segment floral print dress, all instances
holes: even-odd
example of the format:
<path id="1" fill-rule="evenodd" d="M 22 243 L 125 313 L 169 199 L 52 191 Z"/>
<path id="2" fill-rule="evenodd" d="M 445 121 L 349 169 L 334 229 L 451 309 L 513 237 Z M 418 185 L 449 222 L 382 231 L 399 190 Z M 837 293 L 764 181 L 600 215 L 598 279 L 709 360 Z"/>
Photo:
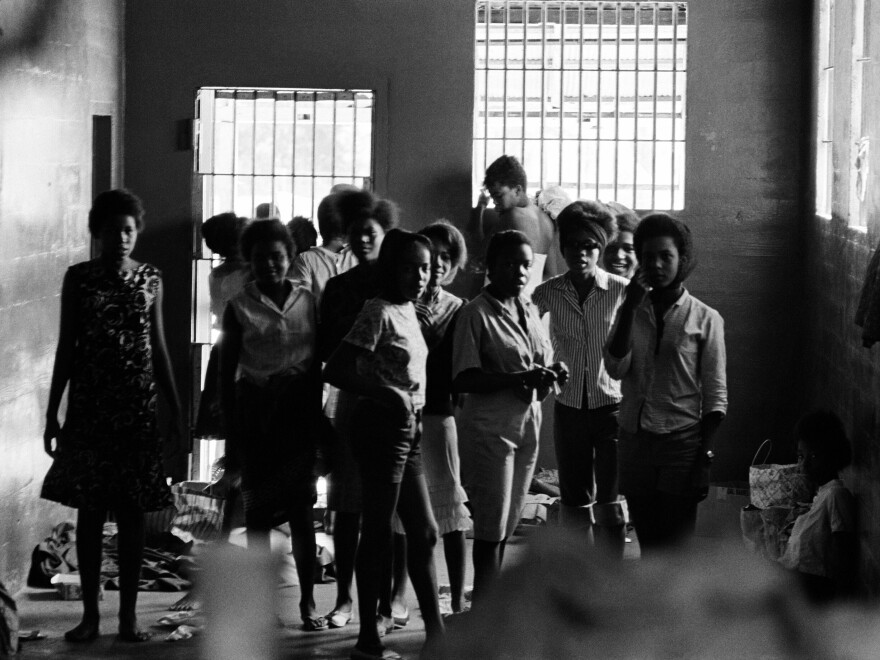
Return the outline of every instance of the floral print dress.
<path id="1" fill-rule="evenodd" d="M 140 264 L 125 272 L 108 271 L 98 259 L 73 265 L 68 271 L 76 306 L 78 332 L 68 393 L 68 406 L 55 459 L 44 481 L 41 497 L 75 508 L 158 510 L 171 503 L 170 492 L 165 480 L 156 418 L 157 390 L 153 375 L 152 310 L 160 284 L 161 272 L 150 264 Z"/>

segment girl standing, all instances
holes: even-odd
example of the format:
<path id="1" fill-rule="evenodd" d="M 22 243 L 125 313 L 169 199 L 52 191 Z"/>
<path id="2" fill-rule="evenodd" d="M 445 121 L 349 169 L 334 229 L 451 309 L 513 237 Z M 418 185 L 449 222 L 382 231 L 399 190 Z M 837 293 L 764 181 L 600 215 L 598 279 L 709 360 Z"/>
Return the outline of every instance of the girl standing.
<path id="1" fill-rule="evenodd" d="M 242 255 L 249 261 L 254 279 L 225 308 L 220 346 L 220 379 L 221 407 L 227 431 L 225 480 L 233 480 L 239 470 L 249 546 L 268 551 L 270 529 L 282 521 L 288 521 L 301 592 L 300 609 L 304 631 L 324 630 L 327 626 L 325 618 L 315 614 L 313 565 L 316 551 L 312 509 L 315 501 L 316 424 L 321 411 L 321 388 L 316 350 L 316 315 L 313 295 L 286 278 L 294 248 L 289 232 L 279 220 L 272 219 L 253 222 L 244 231 L 241 239 Z"/>
<path id="2" fill-rule="evenodd" d="M 142 200 L 126 190 L 112 190 L 97 195 L 89 214 L 89 233 L 101 243 L 101 257 L 71 266 L 65 275 L 61 296 L 61 326 L 49 397 L 44 443 L 45 451 L 55 459 L 43 483 L 42 497 L 77 509 L 77 551 L 80 564 L 84 612 L 82 622 L 64 635 L 69 642 L 93 641 L 99 634 L 98 598 L 102 555 L 102 533 L 108 510 L 115 512 L 118 528 L 120 579 L 119 640 L 130 642 L 143 642 L 150 636 L 138 627 L 136 616 L 137 593 L 144 542 L 144 512 L 162 509 L 172 502 L 163 471 L 161 445 L 156 423 L 157 385 L 163 390 L 179 430 L 182 426 L 181 410 L 164 337 L 161 272 L 153 266 L 130 258 L 144 224 Z M 63 428 L 57 418 L 62 395 L 69 384 L 68 405 Z"/>
<path id="3" fill-rule="evenodd" d="M 428 348 L 426 400 L 422 422 L 423 426 L 421 443 L 426 477 L 433 511 L 443 542 L 444 552 L 450 583 L 452 612 L 461 612 L 465 577 L 466 533 L 472 526 L 466 505 L 467 497 L 460 481 L 460 464 L 451 390 L 452 338 L 455 318 L 464 301 L 441 288 L 452 282 L 467 260 L 465 241 L 459 230 L 445 221 L 439 221 L 422 229 L 419 233 L 429 238 L 432 244 L 431 275 L 427 289 L 414 307 Z"/>
<path id="4" fill-rule="evenodd" d="M 565 383 L 568 369 L 561 363 L 550 365 L 553 350 L 536 308 L 523 294 L 528 282 L 534 256 L 529 239 L 519 231 L 507 230 L 494 234 L 487 249 L 486 261 L 490 283 L 474 300 L 464 306 L 457 320 L 454 334 L 453 391 L 466 395 L 455 415 L 462 441 L 461 450 L 463 482 L 472 504 L 474 517 L 474 603 L 480 598 L 500 570 L 506 541 L 516 527 L 536 462 L 541 418 L 541 404 L 554 382 Z"/>
<path id="5" fill-rule="evenodd" d="M 407 534 L 407 565 L 425 624 L 428 648 L 441 643 L 444 628 L 439 612 L 433 550 L 438 532 L 431 509 L 419 451 L 420 418 L 425 399 L 425 365 L 428 351 L 412 303 L 422 297 L 430 275 L 431 245 L 426 237 L 394 229 L 385 238 L 376 268 L 380 295 L 366 302 L 352 328 L 325 366 L 324 378 L 331 384 L 358 397 L 352 416 L 351 443 L 360 472 L 364 493 L 361 537 L 356 566 L 360 621 L 359 637 L 351 658 L 379 658 L 398 657 L 384 650 L 374 619 L 381 587 L 383 558 L 391 553 L 392 521 L 396 510 Z"/>

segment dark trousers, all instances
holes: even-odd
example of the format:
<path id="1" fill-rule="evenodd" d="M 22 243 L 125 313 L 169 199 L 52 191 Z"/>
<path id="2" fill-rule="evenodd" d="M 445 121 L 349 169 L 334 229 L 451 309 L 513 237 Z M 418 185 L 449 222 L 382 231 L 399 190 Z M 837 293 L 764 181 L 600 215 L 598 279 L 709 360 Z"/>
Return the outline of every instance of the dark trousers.
<path id="1" fill-rule="evenodd" d="M 586 408 L 586 399 L 583 408 L 575 408 L 556 402 L 554 413 L 554 438 L 562 505 L 580 507 L 596 502 L 601 503 L 616 501 L 618 494 L 618 404 L 591 409 Z"/>
<path id="2" fill-rule="evenodd" d="M 649 552 L 685 541 L 694 534 L 698 504 L 701 499 L 695 492 L 693 481 L 694 468 L 701 441 L 700 424 L 684 430 L 665 434 L 656 434 L 641 430 L 633 434 L 620 429 L 621 491 L 625 494 L 641 548 Z"/>

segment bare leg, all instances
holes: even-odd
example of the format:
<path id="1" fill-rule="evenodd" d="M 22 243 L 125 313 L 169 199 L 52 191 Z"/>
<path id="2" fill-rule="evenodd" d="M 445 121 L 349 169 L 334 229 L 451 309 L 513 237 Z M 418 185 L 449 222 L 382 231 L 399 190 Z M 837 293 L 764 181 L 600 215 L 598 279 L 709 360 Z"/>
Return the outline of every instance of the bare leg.
<path id="1" fill-rule="evenodd" d="M 137 642 L 146 641 L 151 636 L 139 628 L 137 622 L 136 608 L 140 575 L 144 545 L 144 513 L 136 510 L 117 510 L 118 534 L 120 598 L 119 613 L 119 640 Z"/>
<path id="2" fill-rule="evenodd" d="M 307 504 L 290 509 L 289 521 L 293 554 L 296 565 L 301 590 L 300 611 L 304 623 L 315 618 L 315 604 L 313 595 L 314 587 L 314 568 L 316 552 L 316 546 L 311 504 Z"/>
<path id="3" fill-rule="evenodd" d="M 337 585 L 337 597 L 335 606 L 332 614 L 338 612 L 349 615 L 352 611 L 352 595 L 351 591 L 353 579 L 356 553 L 357 551 L 361 517 L 359 513 L 341 512 L 336 512 L 333 534 L 335 555 L 334 561 Z"/>
<path id="4" fill-rule="evenodd" d="M 393 556 L 391 578 L 390 606 L 389 611 L 396 627 L 404 627 L 408 622 L 409 616 L 406 598 L 407 584 L 407 539 L 405 534 L 394 533 L 393 538 Z"/>
<path id="5" fill-rule="evenodd" d="M 102 536 L 103 524 L 106 518 L 106 512 L 102 510 L 86 509 L 78 509 L 76 545 L 80 571 L 83 606 L 83 617 L 81 623 L 73 629 L 65 633 L 65 639 L 72 642 L 85 642 L 93 640 L 98 636 L 100 616 L 98 602 L 102 553 Z"/>
<path id="6" fill-rule="evenodd" d="M 426 632 L 426 649 L 430 650 L 438 648 L 442 643 L 445 631 L 444 625 L 440 614 L 435 567 L 433 553 L 437 540 L 437 527 L 430 504 L 426 481 L 423 475 L 412 475 L 407 466 L 401 484 L 397 510 L 407 534 L 407 561 L 410 578 L 418 601 Z"/>
<path id="7" fill-rule="evenodd" d="M 453 612 L 460 612 L 462 608 L 462 600 L 464 588 L 465 572 L 466 541 L 464 531 L 454 531 L 443 535 L 444 554 L 450 581 L 451 597 L 451 607 Z"/>
<path id="8" fill-rule="evenodd" d="M 472 598 L 475 606 L 484 595 L 486 591 L 495 581 L 500 571 L 502 556 L 502 547 L 503 541 L 488 541 L 475 539 L 473 545 L 474 585 Z"/>

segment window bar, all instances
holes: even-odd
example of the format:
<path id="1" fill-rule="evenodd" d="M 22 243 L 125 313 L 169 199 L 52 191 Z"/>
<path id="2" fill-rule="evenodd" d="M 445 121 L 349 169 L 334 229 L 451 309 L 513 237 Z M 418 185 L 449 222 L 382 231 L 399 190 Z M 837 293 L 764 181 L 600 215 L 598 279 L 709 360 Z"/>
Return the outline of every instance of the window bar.
<path id="1" fill-rule="evenodd" d="M 505 31 L 504 48 L 504 65 L 502 71 L 503 78 L 502 83 L 502 151 L 507 154 L 507 118 L 508 114 L 507 101 L 507 73 L 509 58 L 509 43 L 508 32 L 510 21 L 510 1 L 506 0 L 505 5 L 505 20 L 504 27 Z"/>
<path id="2" fill-rule="evenodd" d="M 544 178 L 545 174 L 544 157 L 544 140 L 546 125 L 546 101 L 547 97 L 546 82 L 546 26 L 547 22 L 546 11 L 546 5 L 540 5 L 541 34 L 541 91 L 540 114 L 540 130 L 541 140 L 540 142 L 539 175 L 540 173 L 539 184 L 542 188 L 545 183 Z"/>
<path id="3" fill-rule="evenodd" d="M 577 3 L 578 17 L 579 51 L 578 80 L 578 160 L 577 183 L 577 194 L 580 198 L 582 189 L 582 169 L 581 165 L 583 142 L 583 76 L 584 66 L 583 59 L 584 11 L 583 3 Z"/>
<path id="4" fill-rule="evenodd" d="M 315 175 L 316 151 L 317 122 L 318 108 L 318 102 L 319 100 L 317 91 L 312 93 L 313 103 L 313 108 L 311 117 L 312 127 L 312 158 L 310 179 L 311 183 L 311 190 L 309 202 L 311 207 L 314 206 L 313 202 L 315 195 L 316 176 Z"/>
<path id="5" fill-rule="evenodd" d="M 633 185 L 632 204 L 630 208 L 635 209 L 638 196 L 638 167 L 639 145 L 639 74 L 641 69 L 640 60 L 640 42 L 641 4 L 636 2 L 634 12 L 634 89 L 633 112 Z"/>
<path id="6" fill-rule="evenodd" d="M 249 174 L 251 203 L 251 207 L 255 212 L 256 202 L 255 184 L 256 180 L 255 172 L 256 158 L 257 115 L 256 117 L 257 99 L 257 94 L 255 89 L 252 95 L 252 110 L 251 121 L 252 125 L 251 132 L 251 141 L 252 151 L 251 170 Z M 271 214 L 271 206 L 270 211 Z"/>
<path id="7" fill-rule="evenodd" d="M 676 207 L 676 199 L 677 195 L 676 190 L 675 167 L 676 131 L 677 106 L 677 82 L 678 62 L 678 8 L 677 4 L 672 4 L 673 42 L 673 63 L 672 86 L 672 113 L 671 155 L 670 198 L 672 209 Z"/>
<path id="8" fill-rule="evenodd" d="M 487 169 L 489 156 L 488 152 L 489 120 L 489 89 L 490 49 L 491 37 L 490 30 L 492 7 L 491 2 L 487 2 L 485 16 L 486 24 L 484 48 L 484 124 L 483 139 L 484 143 L 483 156 L 483 170 Z M 507 36 L 507 27 L 505 23 L 505 39 Z"/>
<path id="9" fill-rule="evenodd" d="M 559 109 L 559 161 L 558 166 L 559 180 L 558 184 L 562 187 L 563 181 L 563 159 L 565 100 L 565 48 L 566 2 L 560 2 L 559 9 L 560 32 L 559 34 L 560 52 Z"/>
<path id="10" fill-rule="evenodd" d="M 330 181 L 332 187 L 336 171 L 336 133 L 337 111 L 337 105 L 339 101 L 339 92 L 333 92 L 332 132 L 331 153 L 331 158 Z M 315 201 L 313 197 L 311 211 L 309 215 L 310 221 L 316 225 L 315 208 Z"/>
<path id="11" fill-rule="evenodd" d="M 527 97 L 528 97 L 527 72 L 527 44 L 528 10 L 527 3 L 523 3 L 522 13 L 521 14 L 523 39 L 522 40 L 522 102 L 521 100 L 522 109 L 521 113 L 523 130 L 522 134 L 523 160 L 525 160 L 526 146 L 526 142 L 530 139 L 527 135 L 526 126 L 528 114 Z"/>
<path id="12" fill-rule="evenodd" d="M 272 94 L 272 132 L 273 138 L 271 142 L 271 165 L 270 169 L 272 185 L 271 186 L 271 196 L 272 204 L 275 205 L 275 190 L 276 178 L 275 161 L 276 163 L 275 134 L 278 126 L 277 117 L 278 92 L 274 91 Z"/>
<path id="13" fill-rule="evenodd" d="M 357 140 L 358 118 L 358 114 L 359 106 L 357 93 L 352 92 L 353 106 L 353 132 L 352 130 L 353 139 L 352 160 L 351 173 L 352 181 L 355 180 L 357 169 Z"/>
<path id="14" fill-rule="evenodd" d="M 602 141 L 601 134 L 602 96 L 602 73 L 603 69 L 602 60 L 603 27 L 604 19 L 604 3 L 599 2 L 597 8 L 597 85 L 596 94 L 597 98 L 596 125 L 596 158 L 595 195 L 596 200 L 600 200 L 600 190 L 601 170 L 600 166 L 601 148 Z"/>
<path id="15" fill-rule="evenodd" d="M 659 40 L 660 18 L 659 9 L 656 4 L 652 7 L 652 11 L 654 26 L 654 31 L 653 35 L 654 45 L 653 87 L 654 85 L 652 117 L 652 137 L 654 145 L 652 152 L 652 159 L 651 168 L 652 176 L 651 199 L 651 209 L 656 209 L 657 159 L 657 122 L 659 71 Z"/>
<path id="16" fill-rule="evenodd" d="M 236 190 L 235 181 L 237 144 L 238 140 L 237 132 L 238 114 L 238 93 L 236 90 L 232 95 L 232 132 L 233 136 L 232 143 L 232 160 L 230 174 L 231 183 L 230 190 L 230 194 L 231 198 L 230 203 L 231 209 L 234 213 L 236 210 L 235 201 L 236 203 Z"/>
<path id="17" fill-rule="evenodd" d="M 622 98 L 620 86 L 620 62 L 622 9 L 619 4 L 615 7 L 616 31 L 616 40 L 617 44 L 615 56 L 615 88 L 616 86 L 614 114 L 615 115 L 614 136 L 614 158 L 613 181 L 613 199 L 617 200 L 618 194 L 619 141 L 620 111 L 621 98 Z"/>

